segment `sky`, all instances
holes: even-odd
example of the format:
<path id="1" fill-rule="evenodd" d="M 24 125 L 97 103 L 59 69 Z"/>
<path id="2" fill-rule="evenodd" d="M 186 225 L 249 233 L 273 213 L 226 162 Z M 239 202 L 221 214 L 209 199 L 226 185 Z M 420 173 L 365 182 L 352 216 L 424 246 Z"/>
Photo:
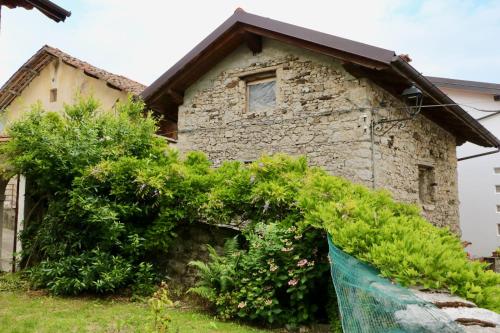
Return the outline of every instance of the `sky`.
<path id="1" fill-rule="evenodd" d="M 39 49 L 46 44 L 59 48 L 73 56 L 113 73 L 120 74 L 145 84 L 149 85 L 226 19 L 239 7 L 248 12 L 392 50 L 399 54 L 409 54 L 413 60 L 411 64 L 425 75 L 489 82 L 500 83 L 500 1 L 464 0 L 434 0 L 430 1 L 400 0 L 351 0 L 347 1 L 327 0 L 288 1 L 276 0 L 216 0 L 204 1 L 184 0 L 180 1 L 160 0 L 52 0 L 73 13 L 65 22 L 55 23 L 36 10 L 12 9 L 2 8 L 0 35 L 0 85 L 4 83 L 15 71 Z"/>

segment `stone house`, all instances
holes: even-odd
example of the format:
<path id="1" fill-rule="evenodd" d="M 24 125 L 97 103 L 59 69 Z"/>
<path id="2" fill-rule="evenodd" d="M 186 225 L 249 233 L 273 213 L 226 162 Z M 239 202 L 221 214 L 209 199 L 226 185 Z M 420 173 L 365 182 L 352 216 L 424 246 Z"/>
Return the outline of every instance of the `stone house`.
<path id="1" fill-rule="evenodd" d="M 262 155 L 282 152 L 294 155 L 306 155 L 312 165 L 322 166 L 331 173 L 371 187 L 387 189 L 399 200 L 420 205 L 425 216 L 435 225 L 448 226 L 459 234 L 456 147 L 468 141 L 484 147 L 500 147 L 499 140 L 409 64 L 409 56 L 398 56 L 392 51 L 356 42 L 251 14 L 238 9 L 234 14 L 144 91 L 141 95 L 151 109 L 163 116 L 161 129 L 163 134 L 176 140 L 180 151 L 199 150 L 206 152 L 215 165 L 224 160 L 252 161 Z M 417 91 L 416 103 L 401 96 L 408 91 Z"/>
<path id="2" fill-rule="evenodd" d="M 116 102 L 126 100 L 130 94 L 137 96 L 146 86 L 122 76 L 110 73 L 69 55 L 56 48 L 45 45 L 13 74 L 0 90 L 0 142 L 8 140 L 4 130 L 13 121 L 18 119 L 29 110 L 34 103 L 41 103 L 45 110 L 56 111 L 62 110 L 64 104 L 73 104 L 77 93 L 83 96 L 91 95 L 99 100 L 104 110 L 112 109 Z M 25 205 L 25 193 L 29 194 L 24 177 L 20 176 L 9 180 L 0 178 L 0 270 L 10 270 L 13 253 L 21 248 L 15 236 L 22 227 Z"/>

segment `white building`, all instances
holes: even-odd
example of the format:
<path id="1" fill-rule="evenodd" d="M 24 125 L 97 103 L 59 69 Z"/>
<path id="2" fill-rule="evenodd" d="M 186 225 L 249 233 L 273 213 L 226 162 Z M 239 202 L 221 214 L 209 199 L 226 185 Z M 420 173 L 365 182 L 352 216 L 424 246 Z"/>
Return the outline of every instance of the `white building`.
<path id="1" fill-rule="evenodd" d="M 458 168 L 458 178 L 460 205 L 460 224 L 462 232 L 462 239 L 472 243 L 466 250 L 475 257 L 482 257 L 491 256 L 492 252 L 500 246 L 500 153 L 465 159 L 470 156 L 495 151 L 495 149 L 481 147 L 470 143 L 467 143 L 457 148 Z M 475 109 L 500 111 L 500 84 L 469 81 L 432 77 L 427 78 L 437 86 L 471 115 L 496 136 L 500 136 L 500 112 L 482 112 Z"/>

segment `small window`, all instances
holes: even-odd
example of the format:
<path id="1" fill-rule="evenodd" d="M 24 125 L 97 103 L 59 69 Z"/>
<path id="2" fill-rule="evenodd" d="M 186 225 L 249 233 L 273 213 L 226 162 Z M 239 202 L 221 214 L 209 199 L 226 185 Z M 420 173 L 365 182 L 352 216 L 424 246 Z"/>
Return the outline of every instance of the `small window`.
<path id="1" fill-rule="evenodd" d="M 54 89 L 50 89 L 50 102 L 56 102 L 57 100 L 57 90 L 55 87 Z"/>
<path id="2" fill-rule="evenodd" d="M 500 213 L 500 205 L 496 205 L 496 212 L 499 213 Z"/>
<path id="3" fill-rule="evenodd" d="M 495 185 L 495 192 L 498 194 L 500 194 L 500 185 Z"/>
<path id="4" fill-rule="evenodd" d="M 257 81 L 247 82 L 247 108 L 249 112 L 260 112 L 272 109 L 274 109 L 276 105 L 276 77 L 261 80 Z"/>
<path id="5" fill-rule="evenodd" d="M 500 223 L 497 223 L 497 235 L 500 236 Z"/>
<path id="6" fill-rule="evenodd" d="M 500 174 L 500 167 L 495 167 L 494 170 L 495 175 L 496 174 Z"/>
<path id="7" fill-rule="evenodd" d="M 422 165 L 418 165 L 419 196 L 420 202 L 424 204 L 431 204 L 435 202 L 435 189 L 437 184 L 435 182 L 434 168 L 430 166 Z"/>

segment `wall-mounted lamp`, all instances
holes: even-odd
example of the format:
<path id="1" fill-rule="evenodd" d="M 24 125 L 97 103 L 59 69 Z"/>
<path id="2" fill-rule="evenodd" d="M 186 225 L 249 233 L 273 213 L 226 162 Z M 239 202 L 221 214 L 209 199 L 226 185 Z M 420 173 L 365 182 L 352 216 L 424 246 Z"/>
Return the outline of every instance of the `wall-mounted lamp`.
<path id="1" fill-rule="evenodd" d="M 382 136 L 384 135 L 392 129 L 396 127 L 400 129 L 404 128 L 406 125 L 406 121 L 414 119 L 418 115 L 421 110 L 423 102 L 423 94 L 421 90 L 413 84 L 404 90 L 401 95 L 405 103 L 405 109 L 408 115 L 408 117 L 393 119 L 383 119 L 376 121 L 372 121 L 372 133 Z"/>
<path id="2" fill-rule="evenodd" d="M 423 95 L 422 91 L 413 84 L 408 88 L 407 88 L 402 92 L 401 96 L 403 97 L 404 101 L 407 106 L 406 110 L 410 117 L 414 117 L 420 112 L 423 101 Z"/>

